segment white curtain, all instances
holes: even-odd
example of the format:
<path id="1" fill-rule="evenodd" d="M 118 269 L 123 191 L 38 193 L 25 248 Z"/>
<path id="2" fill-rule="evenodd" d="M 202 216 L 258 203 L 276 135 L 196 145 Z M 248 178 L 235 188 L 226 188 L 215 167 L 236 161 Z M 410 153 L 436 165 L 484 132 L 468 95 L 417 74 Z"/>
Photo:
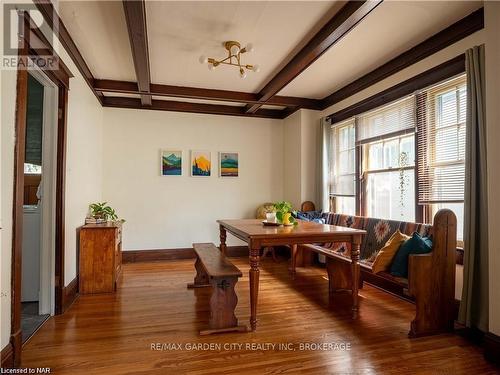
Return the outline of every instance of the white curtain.
<path id="1" fill-rule="evenodd" d="M 320 128 L 318 144 L 318 162 L 319 160 L 317 181 L 318 193 L 318 209 L 321 209 L 325 212 L 329 211 L 330 177 L 331 146 L 330 140 L 331 134 L 331 126 L 325 118 L 322 118 L 319 123 Z"/>

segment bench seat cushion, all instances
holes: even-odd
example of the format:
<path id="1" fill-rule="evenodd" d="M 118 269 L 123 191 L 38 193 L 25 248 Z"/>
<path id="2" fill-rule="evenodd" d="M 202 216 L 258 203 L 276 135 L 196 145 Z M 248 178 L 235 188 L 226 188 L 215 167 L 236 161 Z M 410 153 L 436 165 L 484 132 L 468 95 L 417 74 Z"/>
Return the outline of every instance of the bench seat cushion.
<path id="1" fill-rule="evenodd" d="M 388 239 L 399 229 L 401 233 L 411 236 L 415 232 L 419 233 L 422 237 L 432 237 L 432 225 L 426 224 L 381 219 L 364 217 L 352 215 L 347 215 L 329 212 L 325 212 L 321 215 L 326 224 L 367 230 L 367 235 L 362 239 L 360 259 L 369 259 L 374 260 L 378 252 L 385 244 Z M 350 256 L 350 245 L 345 243 L 336 243 L 334 244 L 326 244 L 322 245 L 347 256 Z"/>
<path id="2" fill-rule="evenodd" d="M 340 226 L 357 229 L 364 229 L 365 218 L 360 216 L 347 215 L 341 214 L 335 214 L 331 216 L 324 217 L 327 224 Z M 329 248 L 347 257 L 350 257 L 351 247 L 351 243 L 342 242 L 331 244 L 325 245 Z"/>

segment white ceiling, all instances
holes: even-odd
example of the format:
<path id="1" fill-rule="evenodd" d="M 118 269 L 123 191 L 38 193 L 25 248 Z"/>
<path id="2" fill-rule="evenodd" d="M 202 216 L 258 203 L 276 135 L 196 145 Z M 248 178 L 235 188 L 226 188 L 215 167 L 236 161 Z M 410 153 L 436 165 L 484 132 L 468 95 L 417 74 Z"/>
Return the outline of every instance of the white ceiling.
<path id="1" fill-rule="evenodd" d="M 136 81 L 135 71 L 131 54 L 128 33 L 123 8 L 121 1 L 77 1 L 59 0 L 59 13 L 62 20 L 76 44 L 95 78 L 131 81 Z"/>
<path id="2" fill-rule="evenodd" d="M 153 83 L 253 92 L 258 91 L 272 77 L 294 50 L 298 44 L 309 39 L 313 30 L 327 21 L 326 17 L 334 14 L 341 4 L 328 1 L 200 1 L 154 1 L 147 0 L 146 4 L 151 73 Z M 242 62 L 249 64 L 258 64 L 261 68 L 259 73 L 249 72 L 246 79 L 239 78 L 237 67 L 220 67 L 210 72 L 207 65 L 202 65 L 198 62 L 200 54 L 215 58 L 225 58 L 227 53 L 221 44 L 228 40 L 237 40 L 243 45 L 252 42 L 256 51 L 242 56 Z"/>
<path id="3" fill-rule="evenodd" d="M 341 40 L 331 48 L 304 72 L 279 93 L 279 95 L 298 96 L 312 98 L 322 98 L 369 72 L 471 13 L 482 6 L 482 2 L 474 1 L 390 1 L 386 0 L 373 11 Z"/>
<path id="4" fill-rule="evenodd" d="M 343 5 L 344 1 L 158 1 L 146 0 L 147 21 L 152 83 L 251 92 L 258 92 L 322 26 Z M 455 22 L 482 6 L 482 2 L 460 1 L 397 1 L 385 0 L 356 27 L 278 94 L 319 99 L 326 96 Z M 59 14 L 95 77 L 105 79 L 136 81 L 128 34 L 121 0 L 109 1 L 77 1 L 59 0 Z M 201 54 L 216 58 L 226 57 L 222 44 L 225 40 L 237 40 L 244 44 L 251 42 L 255 45 L 255 52 L 243 55 L 243 62 L 262 66 L 259 73 L 249 72 L 246 80 L 240 79 L 236 68 L 222 66 L 211 72 L 197 61 Z"/>

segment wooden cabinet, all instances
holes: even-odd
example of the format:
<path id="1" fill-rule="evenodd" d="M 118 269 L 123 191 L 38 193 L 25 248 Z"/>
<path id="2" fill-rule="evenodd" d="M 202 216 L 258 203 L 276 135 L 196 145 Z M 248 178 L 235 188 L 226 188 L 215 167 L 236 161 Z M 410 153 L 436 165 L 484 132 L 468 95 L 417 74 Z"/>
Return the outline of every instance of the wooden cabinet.
<path id="1" fill-rule="evenodd" d="M 121 237 L 122 229 L 121 224 L 111 223 L 105 224 L 86 224 L 80 228 L 79 272 L 79 294 L 110 293 L 116 291 L 116 282 L 121 272 L 121 262 L 122 258 L 121 249 Z"/>

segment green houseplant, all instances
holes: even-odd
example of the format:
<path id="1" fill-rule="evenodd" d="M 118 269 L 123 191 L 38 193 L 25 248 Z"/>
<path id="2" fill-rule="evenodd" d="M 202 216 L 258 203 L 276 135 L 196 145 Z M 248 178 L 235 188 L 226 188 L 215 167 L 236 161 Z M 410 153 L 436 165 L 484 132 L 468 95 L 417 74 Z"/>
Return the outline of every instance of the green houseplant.
<path id="1" fill-rule="evenodd" d="M 399 178 L 400 200 L 400 204 L 403 209 L 405 206 L 406 189 L 409 184 L 409 177 L 405 174 L 406 169 L 409 165 L 409 152 L 401 152 L 399 156 Z M 404 216 L 403 212 L 401 212 L 401 216 Z"/>
<path id="2" fill-rule="evenodd" d="M 285 201 L 281 201 L 274 204 L 274 208 L 276 213 L 276 217 L 278 222 L 284 225 L 296 225 L 297 223 L 295 219 L 291 214 L 296 212 L 294 211 L 293 211 L 291 203 Z"/>
<path id="3" fill-rule="evenodd" d="M 114 209 L 107 205 L 107 202 L 100 202 L 102 203 L 96 202 L 98 203 L 93 203 L 89 205 L 89 213 L 90 217 L 96 220 L 96 222 L 119 221 L 124 222 L 124 219 L 118 220 L 118 217 Z"/>

